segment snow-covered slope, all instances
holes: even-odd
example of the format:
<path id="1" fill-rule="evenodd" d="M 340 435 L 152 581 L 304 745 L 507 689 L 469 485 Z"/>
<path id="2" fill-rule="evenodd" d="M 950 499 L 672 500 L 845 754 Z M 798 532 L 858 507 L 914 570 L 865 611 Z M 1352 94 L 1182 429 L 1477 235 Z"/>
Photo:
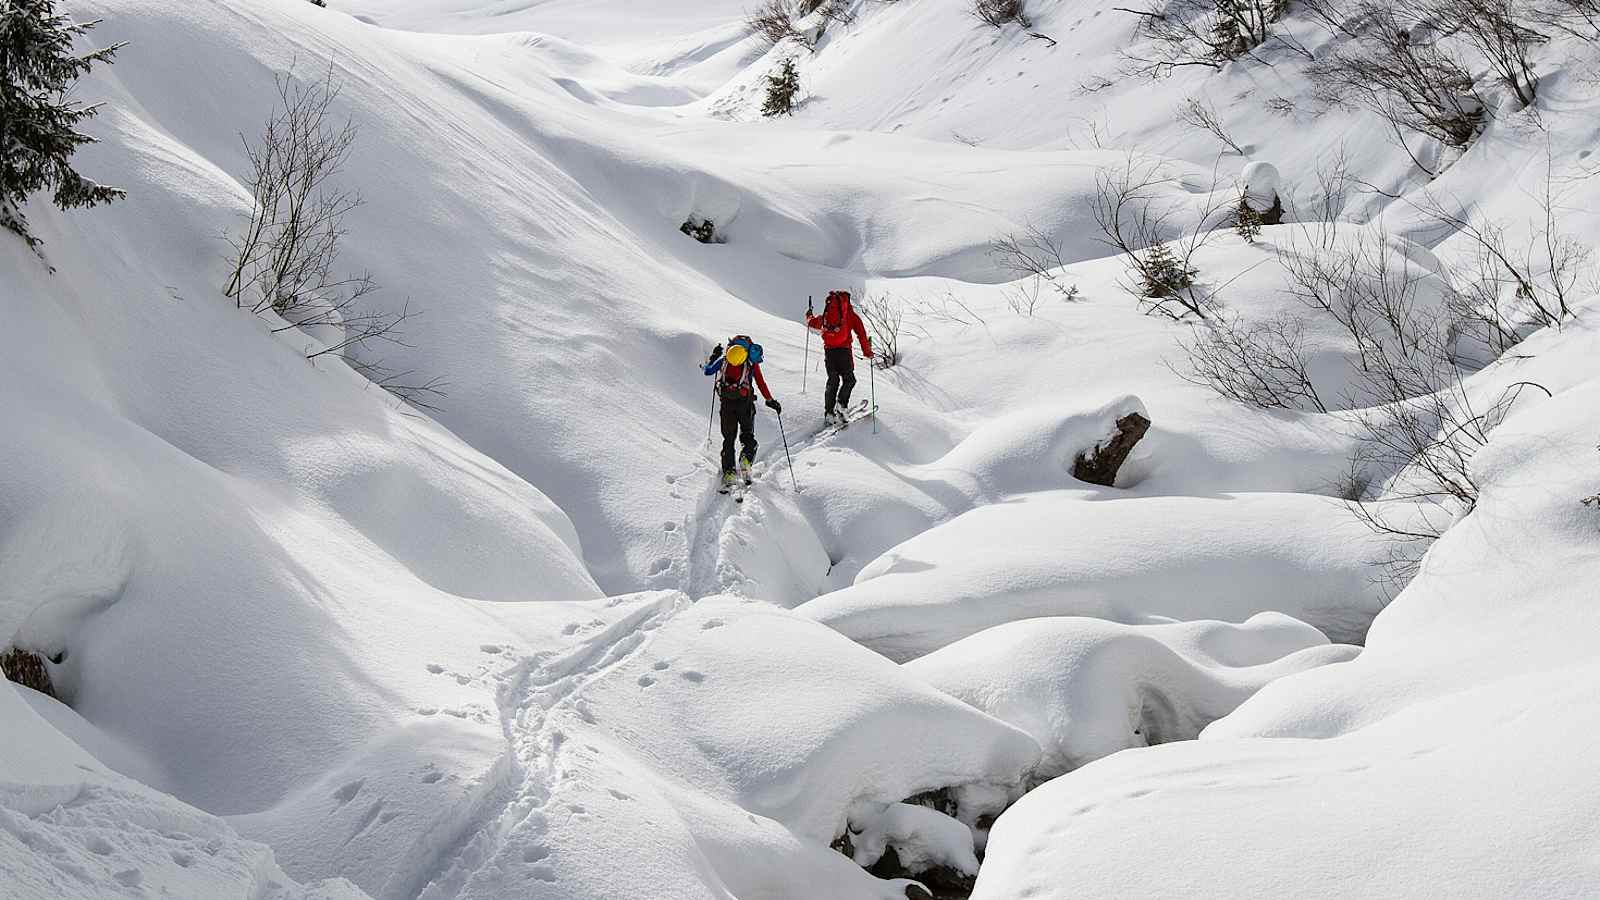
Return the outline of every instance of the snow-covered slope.
<path id="1" fill-rule="evenodd" d="M 1317 171 L 1341 155 L 1364 187 L 1345 209 L 1372 225 L 1268 227 L 1256 243 L 1219 235 L 1193 258 L 1228 313 L 1260 318 L 1299 308 L 1280 260 L 1366 240 L 1415 273 L 1423 310 L 1437 315 L 1473 246 L 1414 214 L 1422 189 L 1465 201 L 1522 240 L 1551 172 L 1568 233 L 1593 233 L 1594 89 L 1575 41 L 1542 48 L 1540 119 L 1510 111 L 1431 183 L 1365 112 L 1318 108 L 1293 52 L 1152 81 L 1114 76 L 1134 18 L 1091 0 L 1032 0 L 1033 31 L 983 28 L 957 0 L 868 3 L 800 60 L 807 98 L 793 119 L 758 121 L 759 81 L 793 45 L 763 49 L 732 2 L 304 0 L 72 0 L 66 8 L 127 48 L 76 88 L 106 105 L 78 164 L 130 194 L 104 210 L 27 208 L 54 270 L 0 234 L 0 636 L 42 657 L 65 703 L 1 690 L 0 804 L 0 873 L 25 896 L 468 898 L 900 898 L 906 883 L 863 871 L 889 846 L 909 868 L 937 861 L 969 877 L 990 819 L 1036 777 L 1078 767 L 999 815 L 977 897 L 1171 894 L 1586 896 L 1600 890 L 1587 811 L 1593 706 L 1573 687 L 1594 674 L 1584 587 L 1592 574 L 1596 359 L 1591 304 L 1468 382 L 1475 398 L 1536 382 L 1472 464 L 1483 493 L 1394 602 L 1373 577 L 1386 549 L 1335 498 L 1356 442 L 1347 417 L 1243 408 L 1179 377 L 1187 327 L 1141 313 L 1092 215 L 1101 178 L 1131 164 L 1163 167 L 1148 196 L 1173 213 L 1162 236 L 1191 233 L 1251 159 L 1277 163 L 1292 224 L 1321 211 Z M 243 148 L 272 108 L 274 77 L 331 74 L 359 138 L 339 182 L 368 200 L 350 219 L 343 264 L 374 272 L 386 309 L 422 309 L 389 362 L 450 383 L 437 414 L 412 409 L 223 298 L 225 232 L 248 210 Z M 822 435 L 818 348 L 796 321 L 807 299 L 841 287 L 903 308 L 900 364 L 858 373 L 877 418 Z M 704 353 L 733 332 L 755 335 L 785 416 L 758 415 L 762 456 L 751 497 L 737 509 L 712 491 Z M 990 242 L 1033 227 L 1056 244 L 1074 294 L 1021 315 Z M 1071 461 L 1134 409 L 1154 424 L 1112 488 L 1073 481 Z M 1344 403 L 1362 354 L 1337 328 L 1313 322 L 1304 331 L 1318 386 Z M 1205 96 L 1245 147 L 1236 155 L 1172 115 L 1189 95 Z M 685 219 L 712 219 L 721 242 L 702 246 L 678 231 Z M 1286 27 L 1314 54 L 1329 38 L 1295 17 Z M 1203 738 L 1144 749 L 1147 705 L 1164 738 Z M 856 861 L 827 846 L 848 834 Z"/>

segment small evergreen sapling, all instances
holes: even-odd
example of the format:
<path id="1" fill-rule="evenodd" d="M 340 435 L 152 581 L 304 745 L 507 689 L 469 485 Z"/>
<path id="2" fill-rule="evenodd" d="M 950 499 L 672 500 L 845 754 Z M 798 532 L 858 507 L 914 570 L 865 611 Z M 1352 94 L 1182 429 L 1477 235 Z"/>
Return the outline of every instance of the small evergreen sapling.
<path id="1" fill-rule="evenodd" d="M 1234 229 L 1236 233 L 1248 243 L 1254 244 L 1261 234 L 1263 219 L 1262 215 L 1251 207 L 1246 196 L 1241 196 L 1235 207 L 1235 220 Z"/>
<path id="2" fill-rule="evenodd" d="M 20 235 L 36 251 L 41 241 L 31 235 L 20 209 L 27 196 L 39 190 L 54 189 L 52 200 L 61 209 L 92 206 L 120 198 L 125 192 L 84 178 L 69 165 L 76 148 L 96 139 L 77 130 L 78 124 L 96 114 L 98 106 L 71 99 L 67 96 L 74 83 L 97 62 L 109 62 L 122 43 L 83 53 L 74 53 L 72 43 L 99 22 L 77 23 L 55 10 L 55 0 L 5 0 L 0 3 L 0 226 Z"/>
<path id="3" fill-rule="evenodd" d="M 800 88 L 798 71 L 794 58 L 785 58 L 778 69 L 767 76 L 767 91 L 762 113 L 766 117 L 792 114 Z"/>
<path id="4" fill-rule="evenodd" d="M 1142 292 L 1145 297 L 1156 299 L 1176 296 L 1179 292 L 1193 286 L 1198 270 L 1188 266 L 1182 261 L 1164 244 L 1156 244 L 1148 250 L 1139 267 L 1142 281 Z"/>

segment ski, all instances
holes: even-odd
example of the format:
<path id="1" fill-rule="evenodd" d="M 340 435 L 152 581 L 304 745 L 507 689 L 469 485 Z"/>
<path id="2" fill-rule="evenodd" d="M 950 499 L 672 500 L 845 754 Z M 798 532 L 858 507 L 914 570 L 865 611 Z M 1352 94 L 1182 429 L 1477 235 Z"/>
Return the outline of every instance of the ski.
<path id="1" fill-rule="evenodd" d="M 843 414 L 843 420 L 824 425 L 816 434 L 817 439 L 829 436 L 843 430 L 858 418 L 869 413 L 869 402 L 864 400 L 856 404 Z"/>

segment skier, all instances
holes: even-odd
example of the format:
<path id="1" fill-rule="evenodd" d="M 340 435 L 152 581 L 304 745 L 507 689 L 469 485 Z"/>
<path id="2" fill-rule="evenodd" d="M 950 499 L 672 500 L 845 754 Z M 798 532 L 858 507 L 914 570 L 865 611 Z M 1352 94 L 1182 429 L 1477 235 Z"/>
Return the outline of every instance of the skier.
<path id="1" fill-rule="evenodd" d="M 808 327 L 821 332 L 827 378 L 824 396 L 824 424 L 842 423 L 849 408 L 851 394 L 856 383 L 856 378 L 853 371 L 852 334 L 859 339 L 863 355 L 870 360 L 873 356 L 870 342 L 860 317 L 852 310 L 849 291 L 833 291 L 828 294 L 822 315 L 813 315 L 809 309 L 805 320 Z"/>
<path id="2" fill-rule="evenodd" d="M 717 376 L 716 389 L 721 402 L 721 428 L 723 439 L 721 458 L 722 480 L 719 491 L 727 494 L 735 482 L 735 440 L 740 441 L 739 468 L 747 485 L 751 482 L 749 473 L 758 445 L 754 430 L 755 403 L 754 392 L 757 388 L 765 399 L 765 405 L 781 415 L 781 404 L 773 398 L 760 369 L 761 347 L 747 336 L 739 335 L 729 339 L 726 353 L 721 344 L 717 345 L 703 369 L 707 376 Z"/>

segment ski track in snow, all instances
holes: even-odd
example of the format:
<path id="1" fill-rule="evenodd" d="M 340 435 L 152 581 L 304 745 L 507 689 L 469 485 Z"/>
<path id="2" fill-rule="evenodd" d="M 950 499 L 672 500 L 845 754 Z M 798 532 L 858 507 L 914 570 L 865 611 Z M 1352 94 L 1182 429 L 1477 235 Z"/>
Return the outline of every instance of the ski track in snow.
<path id="1" fill-rule="evenodd" d="M 425 887 L 415 894 L 420 900 L 454 900 L 470 883 L 475 873 L 494 860 L 520 827 L 542 813 L 554 798 L 565 735 L 547 726 L 552 712 L 569 708 L 587 720 L 582 704 L 582 689 L 645 650 L 660 627 L 689 605 L 681 595 L 667 595 L 645 602 L 566 652 L 544 652 L 525 657 L 500 676 L 503 682 L 498 696 L 502 730 L 507 742 L 507 756 L 492 777 L 501 781 L 488 808 L 464 832 L 466 842 L 438 864 L 432 874 L 415 882 Z M 533 855 L 544 848 L 530 845 L 524 852 Z"/>
<path id="2" fill-rule="evenodd" d="M 740 594 L 738 571 L 729 572 L 724 537 L 730 522 L 740 516 L 755 517 L 754 510 L 761 504 L 763 492 L 775 490 L 794 492 L 795 488 L 780 439 L 778 446 L 767 446 L 761 451 L 768 455 L 754 463 L 752 486 L 745 488 L 743 503 L 736 503 L 730 495 L 722 495 L 717 490 L 716 479 L 720 472 L 720 463 L 702 456 L 696 459 L 695 471 L 685 476 L 676 476 L 675 485 L 687 477 L 694 477 L 702 467 L 708 471 L 707 485 L 692 515 L 685 520 L 686 547 L 682 570 L 685 574 L 679 588 L 695 600 L 724 593 Z M 846 428 L 835 426 L 825 426 L 788 445 L 788 456 L 794 460 L 796 472 L 805 470 L 801 462 L 809 451 L 830 446 Z M 859 413 L 849 424 L 865 425 L 855 420 L 863 416 Z M 713 442 L 712 453 L 718 450 Z"/>

